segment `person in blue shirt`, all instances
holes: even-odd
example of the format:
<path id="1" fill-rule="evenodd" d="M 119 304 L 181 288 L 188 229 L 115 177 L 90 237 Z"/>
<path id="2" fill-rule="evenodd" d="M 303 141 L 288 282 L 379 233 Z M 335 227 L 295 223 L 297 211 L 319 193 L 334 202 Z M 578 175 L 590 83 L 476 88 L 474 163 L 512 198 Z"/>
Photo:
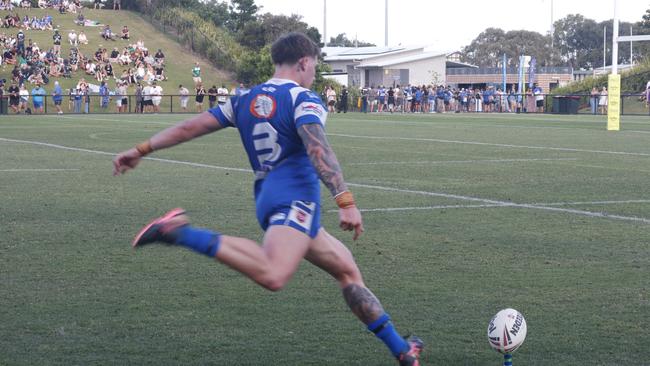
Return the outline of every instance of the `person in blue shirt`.
<path id="1" fill-rule="evenodd" d="M 47 93 L 44 88 L 41 87 L 40 83 L 37 83 L 35 88 L 33 88 L 31 92 L 33 99 L 34 112 L 36 113 L 43 114 L 44 112 L 44 103 L 45 95 L 47 95 Z"/>
<path id="2" fill-rule="evenodd" d="M 99 90 L 99 94 L 101 98 L 100 102 L 100 106 L 105 112 L 108 107 L 109 103 L 109 98 L 110 92 L 108 87 L 107 86 L 105 81 L 102 81 Z"/>
<path id="3" fill-rule="evenodd" d="M 137 248 L 157 241 L 185 247 L 213 258 L 242 273 L 266 289 L 277 292 L 286 285 L 304 258 L 329 273 L 339 284 L 345 300 L 352 311 L 386 345 L 402 366 L 418 365 L 423 342 L 415 336 L 405 340 L 398 334 L 379 301 L 365 285 L 359 269 L 348 248 L 324 229 L 320 222 L 320 179 L 329 190 L 339 208 L 339 225 L 343 230 L 354 231 L 353 239 L 357 239 L 364 229 L 361 215 L 343 177 L 341 167 L 326 137 L 324 127 L 328 113 L 319 96 L 309 89 L 314 81 L 320 49 L 303 33 L 289 33 L 280 37 L 270 48 L 275 70 L 272 79 L 254 87 L 247 93 L 229 98 L 227 102 L 156 134 L 148 140 L 116 156 L 113 161 L 116 176 L 136 167 L 143 157 L 154 151 L 171 147 L 209 133 L 230 127 L 238 130 L 255 177 L 254 190 L 257 220 L 265 232 L 261 248 L 255 241 L 190 226 L 184 210 L 174 209 L 145 226 L 136 236 L 132 245 Z"/>
<path id="4" fill-rule="evenodd" d="M 57 111 L 57 114 L 63 114 L 63 112 L 61 106 L 63 98 L 63 92 L 58 81 L 55 81 L 54 85 L 54 90 L 52 96 L 55 107 Z"/>

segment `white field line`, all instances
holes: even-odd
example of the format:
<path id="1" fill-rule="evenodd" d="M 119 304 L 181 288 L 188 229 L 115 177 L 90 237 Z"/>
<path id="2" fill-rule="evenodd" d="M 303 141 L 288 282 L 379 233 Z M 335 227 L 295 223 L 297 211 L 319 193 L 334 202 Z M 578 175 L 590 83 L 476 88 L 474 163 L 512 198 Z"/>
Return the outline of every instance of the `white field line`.
<path id="1" fill-rule="evenodd" d="M 81 169 L 67 169 L 64 168 L 60 169 L 0 169 L 0 172 L 50 172 L 69 171 L 78 171 Z"/>
<path id="2" fill-rule="evenodd" d="M 19 140 L 14 139 L 0 138 L 0 141 L 19 143 L 36 145 L 71 151 L 83 152 L 102 155 L 114 156 L 118 155 L 116 153 L 94 150 L 73 147 L 69 147 L 60 145 L 35 141 Z M 146 157 L 143 159 L 147 160 L 156 161 L 198 167 L 230 171 L 253 172 L 249 169 L 245 169 L 219 166 L 197 163 L 174 160 L 160 158 Z"/>
<path id="3" fill-rule="evenodd" d="M 576 214 L 581 216 L 605 218 L 629 221 L 643 222 L 650 225 L 650 219 L 632 216 L 625 216 L 610 214 L 603 212 L 594 212 L 531 204 L 509 202 L 459 195 L 443 193 L 402 189 L 397 188 L 373 185 L 353 183 L 348 183 L 349 186 L 386 191 L 456 199 L 465 201 L 476 202 L 482 205 L 489 205 L 540 210 L 555 212 L 568 213 Z M 0 136 L 0 141 L 29 144 L 71 151 L 83 152 L 95 154 L 115 156 L 115 153 L 80 148 L 70 147 L 42 142 L 1 138 Z M 195 163 L 168 159 L 152 158 L 144 158 L 144 159 L 168 163 L 179 164 L 197 167 L 223 170 L 244 172 L 251 173 L 250 169 L 235 168 L 216 166 L 207 164 Z"/>
<path id="4" fill-rule="evenodd" d="M 350 186 L 394 192 L 406 193 L 447 198 L 475 202 L 483 204 L 506 207 L 533 209 L 556 212 L 569 213 L 590 217 L 597 217 L 614 219 L 628 221 L 635 221 L 650 224 L 650 219 L 639 217 L 610 214 L 603 212 L 596 212 L 556 207 L 533 204 L 519 203 L 495 200 L 459 195 L 433 192 L 414 190 L 410 190 L 388 187 L 372 185 L 352 183 L 347 183 Z"/>
<path id="5" fill-rule="evenodd" d="M 363 212 L 385 212 L 408 211 L 417 211 L 443 209 L 457 209 L 480 208 L 507 207 L 511 205 L 503 204 L 484 204 L 482 205 L 442 205 L 424 206 L 402 207 L 377 208 L 365 209 L 359 209 Z M 650 203 L 650 200 L 642 199 L 636 200 L 621 200 L 595 201 L 573 202 L 536 203 L 530 204 L 536 206 L 560 206 L 583 205 L 601 205 L 616 204 L 639 203 Z M 338 210 L 328 210 L 328 212 L 338 212 Z"/>
<path id="6" fill-rule="evenodd" d="M 579 152 L 603 154 L 634 156 L 643 156 L 650 157 L 650 153 L 641 153 L 601 150 L 579 149 L 573 148 L 538 146 L 520 145 L 510 144 L 492 143 L 472 141 L 453 140 L 426 138 L 391 137 L 360 135 L 342 134 L 330 133 L 327 135 L 360 139 L 389 140 L 396 140 L 415 141 L 432 142 L 458 144 L 474 145 L 500 147 L 515 148 L 541 150 L 545 150 L 571 152 Z"/>
<path id="7" fill-rule="evenodd" d="M 348 165 L 392 165 L 397 164 L 401 165 L 406 164 L 436 164 L 479 163 L 498 163 L 521 162 L 549 161 L 575 161 L 579 159 L 575 158 L 547 158 L 533 158 L 531 159 L 503 159 L 469 160 L 460 160 L 438 161 L 405 161 L 383 162 L 352 163 L 348 163 Z"/>

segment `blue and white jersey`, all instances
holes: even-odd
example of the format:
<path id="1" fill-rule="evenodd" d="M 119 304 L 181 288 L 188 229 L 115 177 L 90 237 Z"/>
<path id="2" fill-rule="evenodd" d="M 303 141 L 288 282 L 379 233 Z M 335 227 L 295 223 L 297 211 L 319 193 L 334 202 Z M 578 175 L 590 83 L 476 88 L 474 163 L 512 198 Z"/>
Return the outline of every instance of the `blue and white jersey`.
<path id="1" fill-rule="evenodd" d="M 325 126 L 327 111 L 319 96 L 310 90 L 302 87 L 293 81 L 282 79 L 272 79 L 240 95 L 231 97 L 226 103 L 209 110 L 224 127 L 234 126 L 239 130 L 240 136 L 255 175 L 255 197 L 258 205 L 281 202 L 290 202 L 296 200 L 320 202 L 320 185 L 318 176 L 307 154 L 301 138 L 296 131 L 301 125 L 316 123 Z"/>

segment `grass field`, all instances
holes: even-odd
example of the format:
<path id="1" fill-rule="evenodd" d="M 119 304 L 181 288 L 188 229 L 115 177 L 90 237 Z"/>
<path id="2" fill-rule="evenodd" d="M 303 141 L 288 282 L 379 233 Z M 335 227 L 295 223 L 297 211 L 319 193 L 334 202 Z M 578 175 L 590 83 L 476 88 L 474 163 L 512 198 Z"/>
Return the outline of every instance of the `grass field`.
<path id="1" fill-rule="evenodd" d="M 514 365 L 650 365 L 650 183 L 650 122 L 647 117 L 623 117 L 621 132 L 606 132 L 604 116 L 473 115 L 334 115 L 329 117 L 328 133 L 364 215 L 366 231 L 358 242 L 338 230 L 333 201 L 325 197 L 323 224 L 348 243 L 368 282 L 388 310 L 400 331 L 420 335 L 426 343 L 423 365 L 501 365 L 503 359 L 489 348 L 486 336 L 488 320 L 501 308 L 512 307 L 522 312 L 528 323 L 528 339 L 514 355 Z M 259 240 L 262 234 L 254 219 L 251 187 L 253 179 L 235 130 L 228 130 L 176 148 L 155 153 L 152 158 L 124 177 L 111 177 L 112 155 L 139 142 L 183 116 L 57 116 L 0 118 L 0 182 L 2 201 L 0 213 L 0 365 L 395 365 L 382 345 L 347 310 L 334 281 L 309 264 L 304 264 L 284 292 L 269 293 L 228 268 L 182 249 L 162 246 L 133 251 L 128 243 L 142 224 L 174 206 L 187 208 L 195 224 Z"/>

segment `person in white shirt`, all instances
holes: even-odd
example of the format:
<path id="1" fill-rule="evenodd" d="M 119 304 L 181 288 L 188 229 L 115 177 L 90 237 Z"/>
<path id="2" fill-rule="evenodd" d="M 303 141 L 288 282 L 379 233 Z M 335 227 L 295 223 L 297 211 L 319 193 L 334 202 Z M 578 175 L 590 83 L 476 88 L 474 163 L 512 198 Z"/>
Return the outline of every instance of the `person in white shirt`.
<path id="1" fill-rule="evenodd" d="M 217 89 L 217 101 L 219 105 L 222 105 L 226 103 L 229 95 L 229 92 L 225 85 L 222 85 L 221 87 Z"/>
<path id="2" fill-rule="evenodd" d="M 79 44 L 83 44 L 86 45 L 88 44 L 88 40 L 87 37 L 83 31 L 81 31 L 78 35 L 78 40 Z"/>
<path id="3" fill-rule="evenodd" d="M 96 69 L 96 64 L 91 61 L 89 61 L 86 66 L 86 74 L 91 75 L 95 75 Z"/>
<path id="4" fill-rule="evenodd" d="M 154 81 L 151 88 L 151 98 L 153 106 L 153 109 L 155 113 L 159 113 L 159 107 L 162 99 L 162 95 L 163 91 L 162 87 L 159 85 Z"/>
<path id="5" fill-rule="evenodd" d="M 75 47 L 78 46 L 78 37 L 77 33 L 73 30 L 71 30 L 68 34 L 68 38 L 70 45 Z"/>
<path id="6" fill-rule="evenodd" d="M 181 85 L 179 85 L 179 90 L 181 109 L 182 107 L 183 112 L 187 112 L 187 106 L 189 98 L 189 90 Z"/>
<path id="7" fill-rule="evenodd" d="M 152 93 L 151 88 L 152 90 L 151 84 L 147 84 L 143 89 L 142 93 L 143 107 L 144 107 L 143 112 L 151 112 L 152 110 L 153 105 L 152 100 Z"/>

